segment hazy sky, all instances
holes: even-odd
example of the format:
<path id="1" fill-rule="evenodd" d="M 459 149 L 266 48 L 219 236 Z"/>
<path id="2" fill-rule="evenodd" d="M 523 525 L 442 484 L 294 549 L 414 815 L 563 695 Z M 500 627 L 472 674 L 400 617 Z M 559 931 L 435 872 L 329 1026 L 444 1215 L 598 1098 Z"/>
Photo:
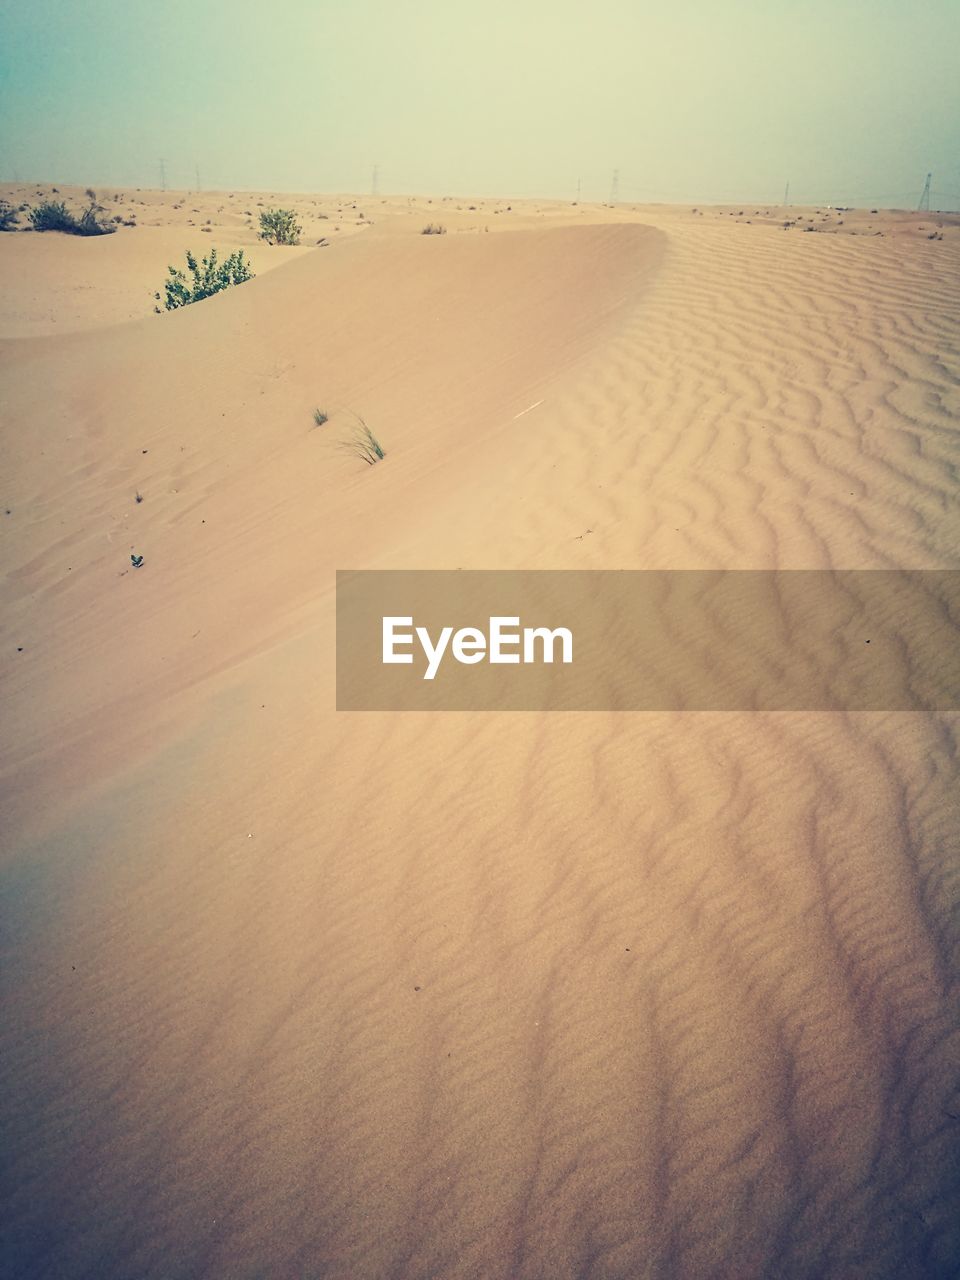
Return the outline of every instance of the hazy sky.
<path id="1" fill-rule="evenodd" d="M 4 5 L 0 21 L 0 177 L 157 187 L 163 156 L 169 187 L 192 187 L 197 165 L 204 187 L 369 191 L 375 163 L 381 192 L 575 196 L 579 177 L 585 199 L 606 199 L 617 168 L 622 200 L 779 201 L 789 179 L 792 200 L 915 205 L 927 170 L 932 170 L 935 206 L 960 208 L 960 0 L 526 0 L 149 0 L 26 0 Z"/>

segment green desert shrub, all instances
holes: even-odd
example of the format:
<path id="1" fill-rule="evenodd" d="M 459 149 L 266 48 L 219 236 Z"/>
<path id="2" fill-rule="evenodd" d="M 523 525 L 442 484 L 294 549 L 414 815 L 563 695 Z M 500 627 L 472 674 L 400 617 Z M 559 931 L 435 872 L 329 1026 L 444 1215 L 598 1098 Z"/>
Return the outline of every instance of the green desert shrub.
<path id="1" fill-rule="evenodd" d="M 269 208 L 260 214 L 260 238 L 271 244 L 284 245 L 293 245 L 299 243 L 302 227 L 296 220 L 296 215 L 293 210 Z"/>
<path id="2" fill-rule="evenodd" d="M 198 261 L 190 251 L 186 251 L 186 262 L 190 277 L 189 281 L 185 272 L 173 266 L 168 267 L 169 277 L 165 282 L 165 308 L 169 311 L 199 301 L 227 288 L 250 280 L 255 276 L 245 259 L 243 250 L 238 250 L 219 263 L 216 249 L 212 249 L 209 256 Z M 161 296 L 158 291 L 154 297 L 160 302 Z"/>
<path id="3" fill-rule="evenodd" d="M 30 209 L 29 220 L 36 231 L 58 230 L 72 233 L 76 228 L 76 220 L 67 208 L 65 202 L 48 200 Z"/>
<path id="4" fill-rule="evenodd" d="M 69 210 L 64 202 L 48 200 L 30 209 L 29 218 L 34 229 L 38 231 L 58 231 L 81 236 L 98 236 L 112 233 L 116 229 L 113 225 L 101 221 L 99 215 L 103 210 L 93 199 L 78 218 Z"/>
<path id="5" fill-rule="evenodd" d="M 7 201 L 0 201 L 0 232 L 11 231 L 15 228 L 19 220 L 17 211 Z"/>

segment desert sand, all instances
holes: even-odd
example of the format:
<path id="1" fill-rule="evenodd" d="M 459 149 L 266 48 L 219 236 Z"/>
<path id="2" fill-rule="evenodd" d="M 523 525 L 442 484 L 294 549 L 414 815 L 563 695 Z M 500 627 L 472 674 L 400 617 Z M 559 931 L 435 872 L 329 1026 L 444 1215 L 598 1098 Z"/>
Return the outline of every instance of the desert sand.
<path id="1" fill-rule="evenodd" d="M 3 586 L 1 624 L 5 1020 L 0 1042 L 6 1152 L 5 1273 L 16 1277 L 467 1280 L 948 1277 L 960 1258 L 957 973 L 957 716 L 936 713 L 350 714 L 334 710 L 334 571 L 353 568 L 959 568 L 960 217 L 894 211 L 574 205 L 548 201 L 125 191 L 99 197 L 135 224 L 98 240 L 29 232 L 0 235 Z M 257 279 L 176 313 L 152 313 L 168 264 L 209 248 L 250 251 Z M 257 243 L 258 205 L 293 206 L 305 222 L 301 247 Z M 387 456 L 372 468 L 342 450 L 356 413 L 374 428 Z M 16 206 L 51 187 L 0 188 Z"/>

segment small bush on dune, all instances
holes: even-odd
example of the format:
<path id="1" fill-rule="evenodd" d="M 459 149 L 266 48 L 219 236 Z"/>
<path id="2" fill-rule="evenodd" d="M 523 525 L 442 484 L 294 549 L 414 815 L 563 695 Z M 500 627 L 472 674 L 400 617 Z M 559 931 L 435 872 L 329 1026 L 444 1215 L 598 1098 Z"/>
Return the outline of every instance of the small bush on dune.
<path id="1" fill-rule="evenodd" d="M 284 245 L 294 245 L 299 243 L 302 226 L 296 222 L 296 215 L 294 210 L 269 208 L 260 214 L 260 238 L 271 244 Z"/>
<path id="2" fill-rule="evenodd" d="M 385 458 L 386 451 L 379 440 L 362 417 L 353 410 L 344 410 L 354 419 L 348 438 L 338 440 L 336 447 L 360 459 L 368 466 L 372 466 Z M 314 412 L 313 419 L 316 426 L 321 427 L 330 421 L 329 415 L 318 407 Z"/>
<path id="3" fill-rule="evenodd" d="M 30 209 L 29 218 L 35 230 L 40 231 L 58 230 L 72 233 L 76 227 L 76 221 L 73 216 L 68 210 L 64 202 L 45 201 Z"/>
<path id="4" fill-rule="evenodd" d="M 110 234 L 116 230 L 116 226 L 109 223 L 101 221 L 98 215 L 105 210 L 92 200 L 90 205 L 84 209 L 77 223 L 76 235 L 92 236 Z"/>
<path id="5" fill-rule="evenodd" d="M 357 425 L 354 429 L 350 439 L 344 442 L 341 447 L 346 451 L 361 459 L 368 465 L 374 465 L 385 457 L 385 451 L 381 444 L 364 420 L 358 415 L 354 415 L 357 419 Z"/>
<path id="6" fill-rule="evenodd" d="M 7 201 L 0 201 L 0 232 L 11 231 L 15 228 L 19 220 L 17 211 Z"/>
<path id="7" fill-rule="evenodd" d="M 165 307 L 168 311 L 199 301 L 227 288 L 251 280 L 254 275 L 245 259 L 243 250 L 238 250 L 219 263 L 216 249 L 212 249 L 209 256 L 202 258 L 199 264 L 190 250 L 186 251 L 186 264 L 191 276 L 189 282 L 186 273 L 172 265 L 168 267 L 169 277 L 165 282 Z M 159 301 L 161 296 L 158 291 L 154 296 Z"/>
<path id="8" fill-rule="evenodd" d="M 439 224 L 428 223 L 422 230 L 421 235 L 439 235 L 446 234 L 446 228 Z"/>

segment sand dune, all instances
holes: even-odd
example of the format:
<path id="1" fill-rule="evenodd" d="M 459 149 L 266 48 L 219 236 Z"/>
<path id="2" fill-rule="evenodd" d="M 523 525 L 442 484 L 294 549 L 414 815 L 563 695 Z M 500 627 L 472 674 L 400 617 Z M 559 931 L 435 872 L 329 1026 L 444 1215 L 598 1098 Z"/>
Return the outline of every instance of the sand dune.
<path id="1" fill-rule="evenodd" d="M 418 234 L 435 205 L 385 201 L 341 243 L 285 257 L 252 283 L 173 315 L 119 315 L 161 273 L 178 196 L 148 198 L 159 227 L 126 228 L 95 251 L 116 256 L 117 308 L 64 301 L 74 332 L 43 332 L 9 299 L 3 370 L 7 1239 L 12 1274 L 81 1277 L 945 1277 L 955 1273 L 957 1161 L 956 717 L 917 714 L 348 714 L 334 712 L 333 574 L 337 568 L 957 567 L 956 431 L 960 414 L 959 233 L 928 240 L 918 218 L 871 214 L 804 236 L 753 213 L 515 205 L 441 209 L 446 237 Z M 388 457 L 369 469 L 340 447 L 363 414 Z M 58 237 L 10 237 L 52 266 L 87 247 Z M 211 243 L 252 243 L 226 207 Z"/>

